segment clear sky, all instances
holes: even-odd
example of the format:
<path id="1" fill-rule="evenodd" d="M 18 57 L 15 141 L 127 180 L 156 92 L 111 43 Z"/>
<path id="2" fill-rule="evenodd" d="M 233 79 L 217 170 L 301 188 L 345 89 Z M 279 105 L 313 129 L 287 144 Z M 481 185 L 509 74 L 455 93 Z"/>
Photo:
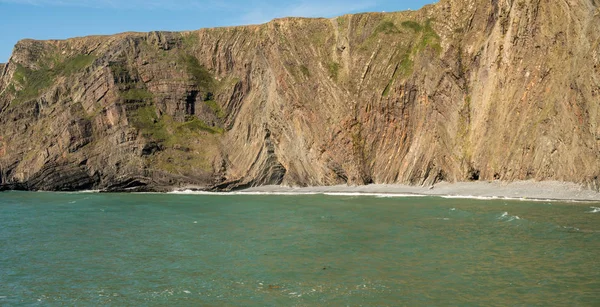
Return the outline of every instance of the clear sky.
<path id="1" fill-rule="evenodd" d="M 274 18 L 291 16 L 312 17 L 332 17 L 349 13 L 373 11 L 396 11 L 419 8 L 426 4 L 436 2 L 432 0 L 257 0 L 232 0 L 228 1 L 206 0 L 0 0 L 0 62 L 6 62 L 10 56 L 14 45 L 18 40 L 26 38 L 41 39 L 57 39 L 98 34 L 111 34 L 130 31 L 144 32 L 158 30 L 193 30 L 210 27 L 264 23 Z"/>

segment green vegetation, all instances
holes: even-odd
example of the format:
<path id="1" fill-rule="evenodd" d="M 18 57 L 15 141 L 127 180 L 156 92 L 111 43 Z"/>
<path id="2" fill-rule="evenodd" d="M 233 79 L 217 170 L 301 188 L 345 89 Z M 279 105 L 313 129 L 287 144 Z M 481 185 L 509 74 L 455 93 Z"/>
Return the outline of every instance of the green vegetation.
<path id="1" fill-rule="evenodd" d="M 182 55 L 181 59 L 183 63 L 186 67 L 187 71 L 191 76 L 196 85 L 203 91 L 211 91 L 214 85 L 214 80 L 210 72 L 202 65 L 200 63 L 196 57 L 189 55 Z"/>
<path id="2" fill-rule="evenodd" d="M 364 50 L 369 50 L 372 45 L 378 40 L 378 36 L 382 33 L 386 35 L 397 35 L 402 33 L 395 24 L 395 23 L 389 20 L 383 20 L 377 25 L 371 34 L 367 37 L 365 41 L 362 42 L 359 49 Z"/>
<path id="3" fill-rule="evenodd" d="M 392 76 L 382 94 L 382 96 L 386 97 L 391 89 L 398 76 L 406 77 L 410 75 L 413 71 L 413 66 L 414 64 L 410 56 L 410 52 L 406 51 L 408 52 L 403 53 L 400 61 L 396 67 L 394 72 Z"/>
<path id="4" fill-rule="evenodd" d="M 191 32 L 192 33 L 187 33 L 182 35 L 182 44 L 185 49 L 189 49 L 190 50 L 199 45 L 199 37 L 197 33 Z"/>
<path id="5" fill-rule="evenodd" d="M 205 100 L 204 103 L 216 114 L 219 119 L 221 119 L 225 118 L 225 113 L 217 102 L 213 100 Z"/>
<path id="6" fill-rule="evenodd" d="M 143 89 L 133 88 L 128 90 L 120 93 L 122 98 L 127 101 L 136 101 L 141 102 L 150 100 L 153 98 L 153 94 L 149 91 L 145 89 Z"/>
<path id="7" fill-rule="evenodd" d="M 11 84 L 13 91 L 17 94 L 12 103 L 17 104 L 33 99 L 39 96 L 41 92 L 52 84 L 55 78 L 62 76 L 68 77 L 92 64 L 96 57 L 92 55 L 78 55 L 61 61 L 57 59 L 45 60 L 41 61 L 41 67 L 36 70 L 28 68 L 18 64 L 13 76 L 13 81 L 21 90 L 17 90 L 15 84 Z M 49 62 L 54 62 L 54 66 L 50 67 Z"/>
<path id="8" fill-rule="evenodd" d="M 389 94 L 390 88 L 393 86 L 394 78 L 393 76 L 392 78 L 387 85 L 384 90 L 382 94 L 382 96 L 387 97 Z"/>
<path id="9" fill-rule="evenodd" d="M 309 77 L 310 77 L 310 72 L 306 65 L 304 65 L 304 64 L 300 66 L 300 70 L 304 76 Z"/>
<path id="10" fill-rule="evenodd" d="M 338 80 L 339 74 L 340 64 L 336 62 L 331 62 L 326 66 L 328 66 L 329 74 L 332 79 L 336 81 Z"/>
<path id="11" fill-rule="evenodd" d="M 165 122 L 160 120 L 153 105 L 141 107 L 133 111 L 130 111 L 131 115 L 130 120 L 133 126 L 140 130 L 144 136 L 160 142 L 166 141 L 169 137 L 169 133 L 166 129 Z"/>
<path id="12" fill-rule="evenodd" d="M 438 54 L 441 52 L 440 39 L 439 35 L 436 33 L 431 24 L 433 20 L 428 19 L 423 26 L 417 22 L 411 21 L 404 21 L 401 25 L 405 28 L 411 29 L 416 33 L 420 34 L 420 38 L 416 47 L 416 52 L 424 49 L 429 46 L 435 50 Z"/>
<path id="13" fill-rule="evenodd" d="M 135 102 L 149 104 L 154 97 L 153 93 L 147 90 L 143 83 L 133 78 L 126 63 L 121 61 L 119 62 L 111 62 L 109 66 L 116 81 L 120 96 L 125 102 L 130 103 Z"/>
<path id="14" fill-rule="evenodd" d="M 338 26 L 339 30 L 345 30 L 347 28 L 348 24 L 348 17 L 346 16 L 341 16 L 337 18 Z"/>
<path id="15" fill-rule="evenodd" d="M 17 63 L 17 67 L 13 75 L 13 81 L 22 86 L 21 90 L 16 92 L 16 96 L 12 103 L 14 104 L 18 104 L 31 99 L 38 97 L 41 91 L 51 85 L 55 75 L 51 70 L 44 68 L 38 70 L 34 70 L 24 67 Z"/>
<path id="16" fill-rule="evenodd" d="M 412 61 L 409 53 L 404 53 L 402 58 L 399 64 L 397 73 L 398 72 L 404 77 L 408 76 L 408 75 L 412 74 L 413 70 L 414 63 Z"/>
<path id="17" fill-rule="evenodd" d="M 427 20 L 424 26 L 414 21 L 405 21 L 401 23 L 403 27 L 414 31 L 418 36 L 415 38 L 416 42 L 413 46 L 403 52 L 396 53 L 399 55 L 399 62 L 392 77 L 386 86 L 382 94 L 383 96 L 387 96 L 393 85 L 393 84 L 398 76 L 406 77 L 412 74 L 414 65 L 412 58 L 417 54 L 423 50 L 430 48 L 435 51 L 439 55 L 441 52 L 440 37 L 434 30 L 431 24 L 432 20 Z"/>
<path id="18" fill-rule="evenodd" d="M 429 47 L 436 51 L 438 54 L 441 52 L 440 37 L 434 30 L 432 26 L 432 20 L 428 19 L 423 26 L 416 21 L 402 21 L 401 26 L 406 29 L 412 30 L 417 36 L 410 39 L 409 37 L 408 39 L 416 42 L 413 52 L 416 53 Z M 381 33 L 388 35 L 402 33 L 392 21 L 387 20 L 380 23 L 366 41 L 363 42 L 361 49 L 366 49 L 373 44 L 377 36 Z"/>
<path id="19" fill-rule="evenodd" d="M 332 36 L 324 30 L 322 29 L 316 29 L 310 34 L 309 38 L 311 42 L 315 47 L 320 48 L 326 44 L 327 40 L 331 38 Z"/>
<path id="20" fill-rule="evenodd" d="M 423 28 L 419 23 L 412 21 L 405 21 L 400 24 L 405 28 L 406 28 L 414 30 L 416 32 L 421 32 Z"/>
<path id="21" fill-rule="evenodd" d="M 16 93 L 16 90 L 13 83 L 11 82 L 8 86 L 6 90 L 8 93 L 12 94 Z"/>
<path id="22" fill-rule="evenodd" d="M 96 56 L 90 55 L 80 54 L 59 63 L 55 67 L 55 71 L 56 71 L 65 76 L 69 76 L 89 66 L 96 60 Z"/>
<path id="23" fill-rule="evenodd" d="M 187 138 L 191 136 L 190 134 L 197 134 L 201 132 L 207 132 L 211 134 L 220 134 L 224 132 L 223 128 L 210 126 L 201 120 L 193 116 L 188 118 L 182 123 L 174 121 L 170 116 L 164 115 L 159 117 L 153 105 L 144 105 L 130 112 L 130 120 L 133 126 L 141 131 L 144 136 L 148 138 L 164 144 L 165 145 L 171 147 L 177 144 L 185 143 Z"/>
<path id="24" fill-rule="evenodd" d="M 376 35 L 380 33 L 389 34 L 397 34 L 401 32 L 399 30 L 393 22 L 389 21 L 383 21 L 376 27 L 372 35 Z"/>
<path id="25" fill-rule="evenodd" d="M 418 46 L 420 50 L 424 49 L 429 46 L 435 50 L 439 54 L 441 51 L 440 38 L 438 34 L 434 30 L 431 25 L 431 19 L 428 19 L 425 24 L 423 28 L 423 32 L 420 43 Z"/>
<path id="26" fill-rule="evenodd" d="M 223 128 L 210 126 L 201 120 L 193 116 L 189 116 L 184 123 L 175 121 L 171 116 L 165 115 L 159 116 L 154 105 L 146 105 L 128 112 L 129 118 L 132 126 L 138 129 L 144 137 L 161 144 L 161 150 L 153 154 L 147 158 L 147 163 L 154 165 L 159 169 L 165 170 L 174 173 L 185 173 L 191 170 L 210 170 L 211 166 L 210 161 L 206 159 L 206 155 L 215 149 L 215 143 L 216 137 L 224 132 Z"/>
<path id="27" fill-rule="evenodd" d="M 218 127 L 209 126 L 203 121 L 195 117 L 183 123 L 176 127 L 178 134 L 184 133 L 193 133 L 197 132 L 202 131 L 208 132 L 212 134 L 221 134 L 225 131 L 222 128 Z"/>
<path id="28" fill-rule="evenodd" d="M 334 37 L 334 34 L 331 28 L 322 24 L 322 22 L 318 20 L 308 19 L 304 19 L 303 22 L 304 23 L 303 28 L 306 32 L 311 34 L 306 36 L 312 46 L 313 45 L 316 49 L 322 48 L 335 38 Z M 294 39 L 294 37 L 290 37 L 290 39 Z M 297 26 L 296 22 L 293 23 Z"/>
<path id="29" fill-rule="evenodd" d="M 119 62 L 111 62 L 110 61 L 109 66 L 114 76 L 118 78 L 123 77 L 125 77 L 129 75 L 129 71 L 125 63 Z"/>

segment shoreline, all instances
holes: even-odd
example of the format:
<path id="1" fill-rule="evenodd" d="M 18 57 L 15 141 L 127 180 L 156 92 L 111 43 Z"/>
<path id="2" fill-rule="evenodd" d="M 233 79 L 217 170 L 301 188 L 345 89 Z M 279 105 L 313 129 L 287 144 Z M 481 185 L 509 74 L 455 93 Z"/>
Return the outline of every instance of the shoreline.
<path id="1" fill-rule="evenodd" d="M 275 185 L 255 187 L 232 192 L 225 192 L 221 194 L 273 194 L 308 195 L 312 194 L 372 196 L 391 197 L 409 197 L 432 196 L 447 198 L 496 199 L 523 200 L 600 202 L 600 192 L 587 189 L 575 183 L 554 181 L 527 181 L 505 182 L 496 181 L 488 182 L 477 181 L 479 182 L 460 182 L 454 183 L 442 182 L 430 187 L 414 186 L 398 184 L 375 184 L 360 186 L 337 185 L 333 186 L 298 187 L 277 186 Z M 185 189 L 173 193 L 186 193 Z M 190 194 L 195 193 L 188 190 Z"/>
<path id="2" fill-rule="evenodd" d="M 507 200 L 530 201 L 560 201 L 573 202 L 600 203 L 600 192 L 588 189 L 576 183 L 555 181 L 536 181 L 530 180 L 512 182 L 490 181 L 460 182 L 453 183 L 441 182 L 429 187 L 398 184 L 377 184 L 350 186 L 346 185 L 324 186 L 296 187 L 277 185 L 268 185 L 230 191 L 212 191 L 207 187 L 193 185 L 176 187 L 164 187 L 158 190 L 136 191 L 116 191 L 94 190 L 62 191 L 53 191 L 60 193 L 100 193 L 155 194 L 204 195 L 313 195 L 348 196 L 397 197 L 437 197 L 453 199 Z M 28 190 L 10 189 L 4 192 Z M 52 191 L 37 191 L 41 192 L 54 192 Z"/>

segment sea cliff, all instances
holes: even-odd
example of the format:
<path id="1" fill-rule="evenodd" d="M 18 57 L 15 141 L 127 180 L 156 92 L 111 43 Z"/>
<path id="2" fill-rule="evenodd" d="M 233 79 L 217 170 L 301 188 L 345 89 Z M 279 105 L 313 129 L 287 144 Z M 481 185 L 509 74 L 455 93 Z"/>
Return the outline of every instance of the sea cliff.
<path id="1" fill-rule="evenodd" d="M 0 189 L 51 190 L 163 191 L 187 185 L 210 190 L 227 190 L 267 185 L 306 186 L 384 184 L 430 185 L 440 181 L 525 180 L 574 182 L 598 191 L 600 170 L 600 6 L 597 0 L 443 0 L 416 11 L 347 15 L 331 19 L 283 18 L 265 24 L 182 32 L 127 33 L 48 41 L 20 40 L 7 64 L 0 64 Z"/>

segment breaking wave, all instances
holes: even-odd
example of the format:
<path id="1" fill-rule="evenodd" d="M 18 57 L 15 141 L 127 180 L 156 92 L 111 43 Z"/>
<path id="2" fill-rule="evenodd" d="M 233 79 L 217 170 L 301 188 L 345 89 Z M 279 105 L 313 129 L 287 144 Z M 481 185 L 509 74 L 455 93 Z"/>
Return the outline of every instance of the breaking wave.
<path id="1" fill-rule="evenodd" d="M 505 212 L 497 219 L 509 222 L 516 220 L 521 220 L 521 218 L 520 217 L 515 215 L 515 216 L 510 215 L 508 212 Z"/>
<path id="2" fill-rule="evenodd" d="M 589 213 L 600 213 L 600 207 L 592 207 L 594 206 L 590 207 L 592 210 L 592 211 L 587 212 Z"/>

